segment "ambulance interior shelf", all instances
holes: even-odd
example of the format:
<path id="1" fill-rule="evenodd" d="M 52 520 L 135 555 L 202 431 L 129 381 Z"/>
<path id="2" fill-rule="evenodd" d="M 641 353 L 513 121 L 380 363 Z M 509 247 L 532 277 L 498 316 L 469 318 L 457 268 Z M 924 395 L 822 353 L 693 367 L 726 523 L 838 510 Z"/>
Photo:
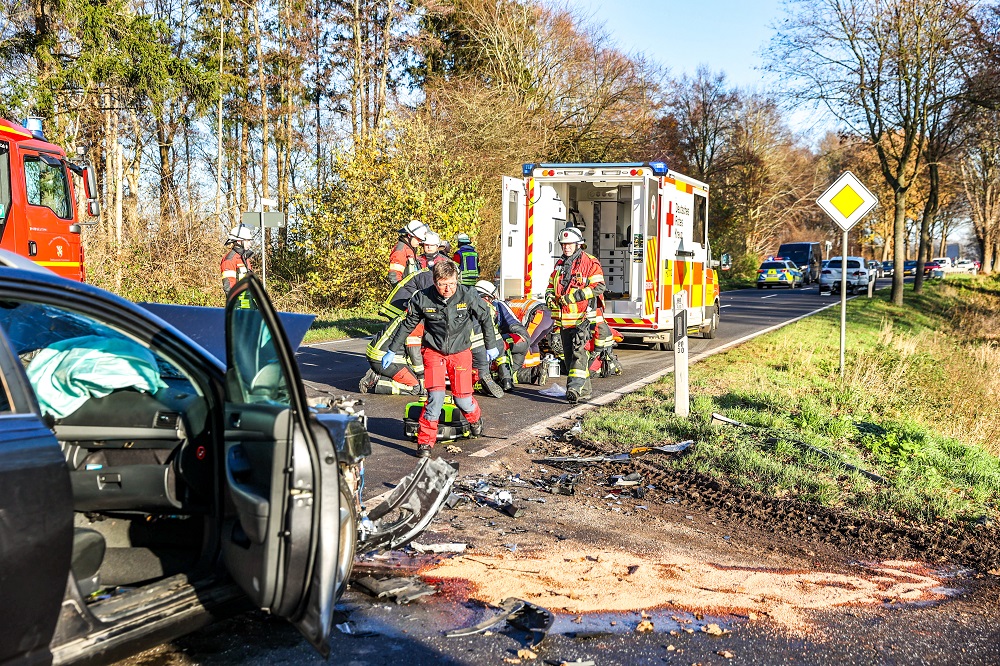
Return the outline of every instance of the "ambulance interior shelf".
<path id="1" fill-rule="evenodd" d="M 605 278 L 607 298 L 620 297 L 629 298 L 631 288 L 632 240 L 631 236 L 632 200 L 632 187 L 628 185 L 601 184 L 597 185 L 570 185 L 569 190 L 571 219 L 582 218 L 578 226 L 583 229 L 588 246 L 601 263 Z"/>

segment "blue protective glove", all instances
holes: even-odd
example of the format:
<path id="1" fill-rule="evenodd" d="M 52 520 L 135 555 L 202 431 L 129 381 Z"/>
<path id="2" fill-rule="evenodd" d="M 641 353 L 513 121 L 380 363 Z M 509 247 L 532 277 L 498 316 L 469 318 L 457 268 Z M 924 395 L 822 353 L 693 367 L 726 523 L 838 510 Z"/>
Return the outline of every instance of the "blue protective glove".
<path id="1" fill-rule="evenodd" d="M 383 369 L 387 369 L 393 362 L 395 355 L 395 353 L 390 350 L 385 352 L 383 356 L 381 361 L 381 365 Z"/>
<path id="2" fill-rule="evenodd" d="M 500 353 L 499 348 L 493 347 L 495 348 L 487 348 L 487 354 L 489 361 L 493 362 L 492 361 L 499 357 Z"/>

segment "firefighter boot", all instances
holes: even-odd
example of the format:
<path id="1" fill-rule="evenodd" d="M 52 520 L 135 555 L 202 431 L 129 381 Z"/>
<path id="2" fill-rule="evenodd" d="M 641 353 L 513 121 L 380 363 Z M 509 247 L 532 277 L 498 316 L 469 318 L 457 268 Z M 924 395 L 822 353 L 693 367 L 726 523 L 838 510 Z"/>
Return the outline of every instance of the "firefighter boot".
<path id="1" fill-rule="evenodd" d="M 504 395 L 504 391 L 502 387 L 494 381 L 488 372 L 484 373 L 481 371 L 479 381 L 483 390 L 494 398 L 502 398 Z"/>
<path id="2" fill-rule="evenodd" d="M 498 367 L 499 383 L 500 387 L 506 392 L 510 392 L 514 389 L 514 384 L 509 364 L 503 364 Z"/>
<path id="3" fill-rule="evenodd" d="M 484 429 L 484 421 L 481 416 L 480 419 L 474 422 L 470 422 L 470 432 L 473 437 L 478 437 L 482 436 Z"/>
<path id="4" fill-rule="evenodd" d="M 378 375 L 373 370 L 369 369 L 363 378 L 359 381 L 359 392 L 363 394 L 371 392 L 378 380 Z"/>

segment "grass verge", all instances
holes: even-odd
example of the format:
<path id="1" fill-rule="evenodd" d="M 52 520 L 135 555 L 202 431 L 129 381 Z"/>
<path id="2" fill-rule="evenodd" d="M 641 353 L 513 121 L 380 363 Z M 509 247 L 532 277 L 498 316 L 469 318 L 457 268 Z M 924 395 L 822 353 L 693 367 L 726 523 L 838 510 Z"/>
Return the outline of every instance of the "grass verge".
<path id="1" fill-rule="evenodd" d="M 363 337 L 375 334 L 385 326 L 385 319 L 377 315 L 374 309 L 355 308 L 325 311 L 318 315 L 303 339 L 306 344 L 315 343 L 351 337 Z"/>
<path id="2" fill-rule="evenodd" d="M 712 475 L 734 485 L 778 497 L 792 497 L 877 518 L 893 517 L 921 523 L 997 519 L 1000 501 L 1000 359 L 1000 280 L 980 277 L 929 283 L 921 295 L 907 291 L 903 308 L 890 304 L 887 290 L 871 300 L 860 298 L 848 303 L 846 378 L 839 378 L 839 307 L 830 309 L 690 367 L 692 413 L 689 419 L 674 416 L 672 376 L 585 416 L 582 437 L 612 449 L 691 438 L 698 442 L 692 453 L 670 464 Z M 888 484 L 877 483 L 809 449 L 809 445 L 834 454 L 838 459 L 887 478 Z M 747 429 L 711 423 L 713 411 L 746 423 Z"/>

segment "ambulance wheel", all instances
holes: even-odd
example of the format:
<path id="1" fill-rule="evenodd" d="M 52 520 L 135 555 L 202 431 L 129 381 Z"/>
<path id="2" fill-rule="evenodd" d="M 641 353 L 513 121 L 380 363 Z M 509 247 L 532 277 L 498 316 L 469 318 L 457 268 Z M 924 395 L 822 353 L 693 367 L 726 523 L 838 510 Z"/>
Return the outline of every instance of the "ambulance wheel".
<path id="1" fill-rule="evenodd" d="M 346 590 L 352 569 L 355 555 L 355 546 L 358 535 L 358 516 L 353 495 L 342 477 L 340 483 L 340 507 L 339 511 L 340 517 L 340 544 L 349 544 L 349 547 L 341 548 L 337 561 L 337 573 L 339 582 L 335 598 L 340 598 Z"/>
<path id="2" fill-rule="evenodd" d="M 667 342 L 650 343 L 650 348 L 655 351 L 673 351 L 673 341 Z"/>
<path id="3" fill-rule="evenodd" d="M 704 339 L 714 339 L 718 328 L 720 317 L 720 308 L 717 302 L 713 308 L 713 312 L 708 325 L 701 330 L 701 337 Z"/>

